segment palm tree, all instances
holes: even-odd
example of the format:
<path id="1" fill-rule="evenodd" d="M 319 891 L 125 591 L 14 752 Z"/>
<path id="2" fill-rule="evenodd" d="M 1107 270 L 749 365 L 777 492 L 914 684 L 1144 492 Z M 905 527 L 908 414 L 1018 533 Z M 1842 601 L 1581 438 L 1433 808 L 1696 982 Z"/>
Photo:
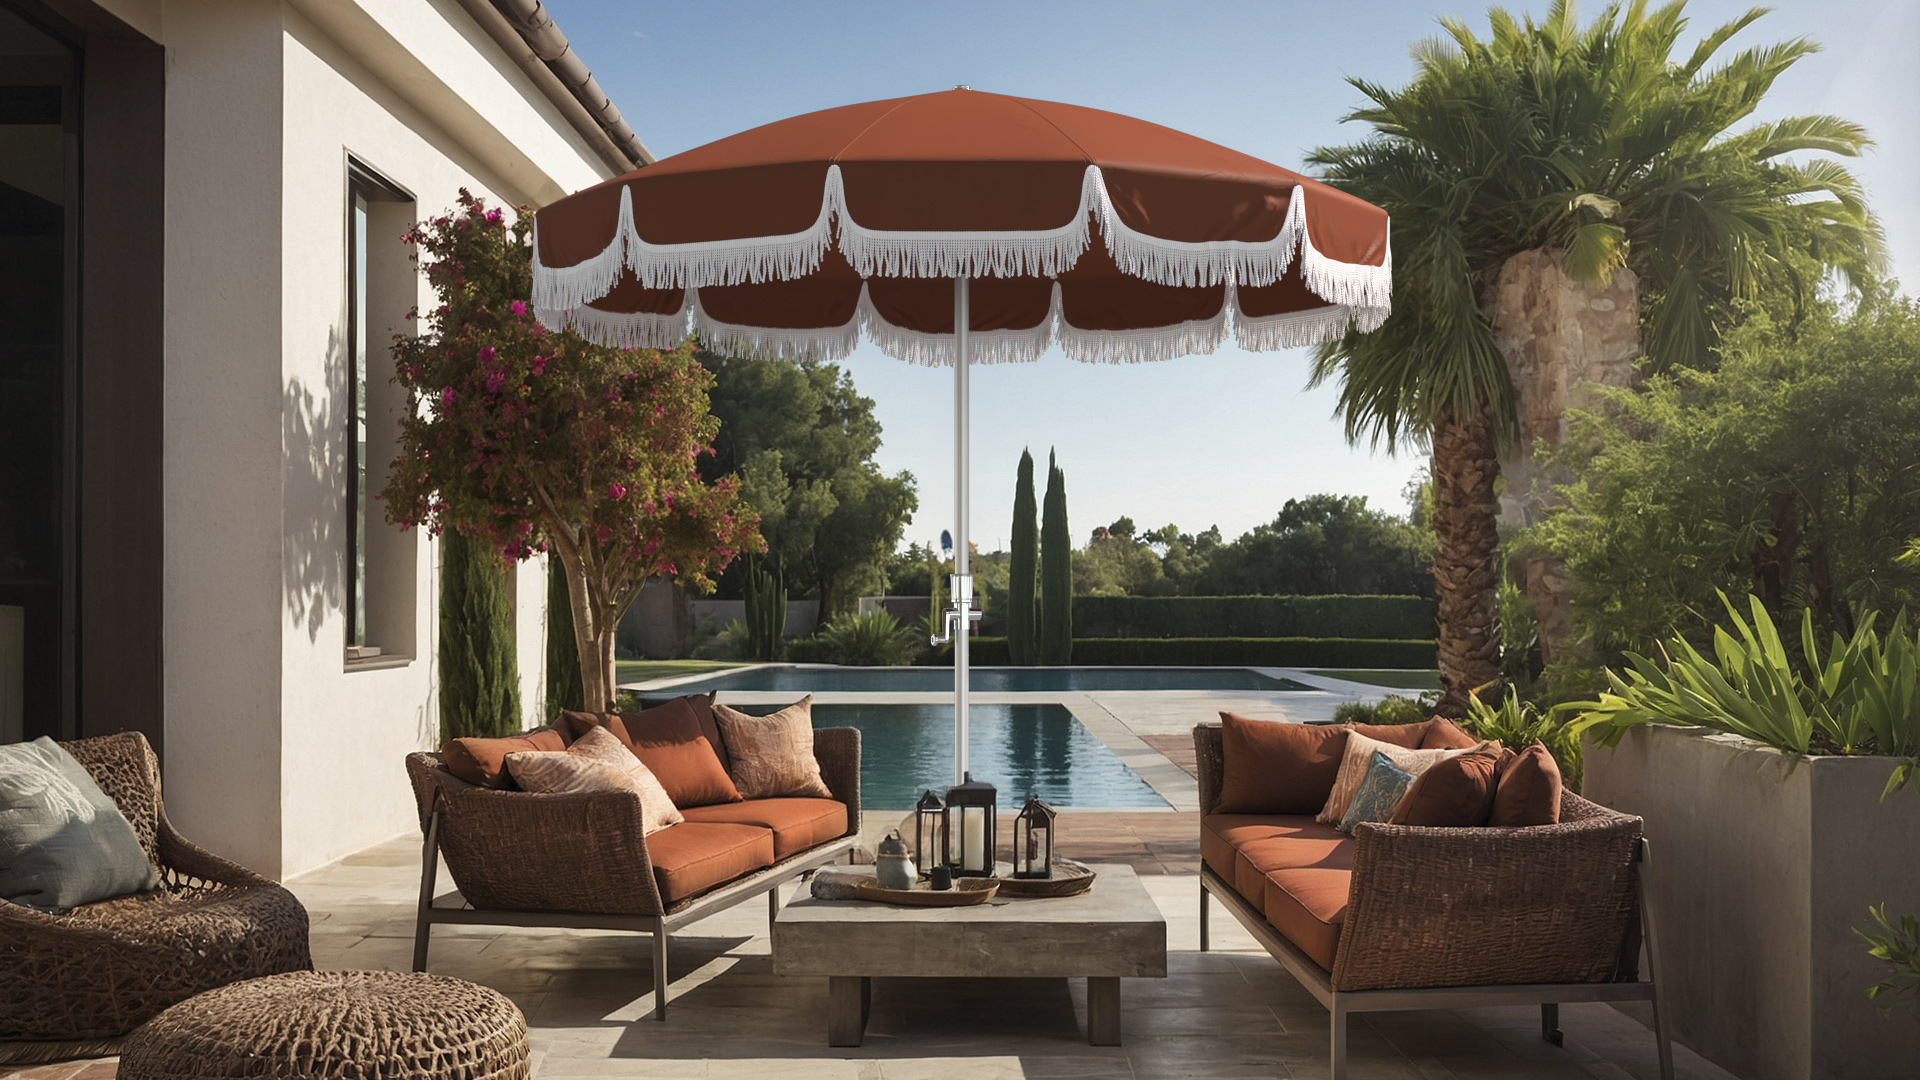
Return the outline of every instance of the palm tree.
<path id="1" fill-rule="evenodd" d="M 1349 79 L 1372 103 L 1346 117 L 1374 127 L 1363 142 L 1317 150 L 1310 159 L 1330 182 L 1384 207 L 1393 217 L 1394 313 L 1375 334 L 1349 334 L 1316 352 L 1313 380 L 1341 379 L 1340 407 L 1350 440 L 1431 447 L 1444 712 L 1458 714 L 1471 688 L 1499 679 L 1497 480 L 1499 455 L 1516 436 L 1515 392 L 1496 335 L 1489 293 L 1508 261 L 1542 249 L 1575 281 L 1604 285 L 1620 267 L 1637 275 L 1642 296 L 1641 341 L 1651 367 L 1708 365 L 1719 337 L 1750 300 L 1785 306 L 1790 319 L 1808 295 L 1831 277 L 1850 289 L 1868 288 L 1879 265 L 1879 233 L 1851 173 L 1830 158 L 1799 159 L 1806 151 L 1855 156 L 1871 143 L 1859 126 L 1831 116 L 1798 117 L 1731 130 L 1751 114 L 1779 74 L 1818 47 L 1804 38 L 1747 50 L 1711 69 L 1708 64 L 1730 38 L 1764 13 L 1758 8 L 1712 31 L 1681 61 L 1673 52 L 1686 23 L 1683 0 L 1652 10 L 1643 2 L 1611 7 L 1582 29 L 1570 1 L 1557 0 L 1541 24 L 1490 11 L 1491 39 L 1483 43 L 1459 20 L 1441 20 L 1447 36 L 1416 47 L 1417 75 L 1401 90 Z"/>

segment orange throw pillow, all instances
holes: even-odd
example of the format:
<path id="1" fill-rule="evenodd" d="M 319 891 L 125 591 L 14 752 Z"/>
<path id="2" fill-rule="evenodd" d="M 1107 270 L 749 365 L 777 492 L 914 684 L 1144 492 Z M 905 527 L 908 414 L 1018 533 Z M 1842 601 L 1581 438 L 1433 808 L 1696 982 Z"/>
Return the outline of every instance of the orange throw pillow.
<path id="1" fill-rule="evenodd" d="M 682 697 L 659 706 L 637 712 L 599 714 L 569 711 L 562 714 L 559 723 L 577 738 L 595 726 L 604 727 L 640 759 L 679 808 L 743 801 L 721 762 L 713 741 L 704 729 L 696 702 L 704 703 L 704 697 Z"/>
<path id="2" fill-rule="evenodd" d="M 1537 742 L 1506 761 L 1501 769 L 1488 824 L 1495 826 L 1534 826 L 1558 823 L 1563 782 L 1557 764 L 1542 743 Z"/>
<path id="3" fill-rule="evenodd" d="M 1318 725 L 1252 720 L 1223 710 L 1223 772 L 1220 799 L 1214 812 L 1226 814 L 1317 814 L 1325 803 L 1339 770 L 1349 730 L 1347 726 Z"/>
<path id="4" fill-rule="evenodd" d="M 565 749 L 566 740 L 560 732 L 551 727 L 540 727 L 517 736 L 494 738 L 469 737 L 454 739 L 441 749 L 443 763 L 450 773 L 461 780 L 487 788 L 504 789 L 514 787 L 504 761 L 508 753 L 530 751 L 559 751 Z"/>
<path id="5" fill-rule="evenodd" d="M 1372 724 L 1358 723 L 1351 725 L 1352 729 L 1372 739 L 1405 749 L 1420 749 L 1423 745 L 1423 740 L 1429 728 L 1431 720 L 1405 724 Z"/>
<path id="6" fill-rule="evenodd" d="M 1472 748 L 1478 746 L 1481 741 L 1466 732 L 1450 719 L 1443 717 L 1435 717 L 1427 722 L 1426 729 L 1419 744 L 1420 749 L 1449 748 Z"/>
<path id="7" fill-rule="evenodd" d="M 1391 819 L 1393 824 L 1441 827 L 1478 827 L 1488 823 L 1496 791 L 1499 766 L 1506 752 L 1494 741 L 1485 747 L 1447 758 L 1433 765 L 1415 781 Z"/>

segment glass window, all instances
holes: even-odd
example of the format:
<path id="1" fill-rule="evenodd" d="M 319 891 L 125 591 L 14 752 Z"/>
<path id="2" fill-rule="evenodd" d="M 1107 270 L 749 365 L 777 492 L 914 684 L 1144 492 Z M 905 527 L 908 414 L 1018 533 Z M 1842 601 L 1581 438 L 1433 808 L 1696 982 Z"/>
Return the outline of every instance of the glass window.
<path id="1" fill-rule="evenodd" d="M 72 704 L 67 676 L 72 660 L 72 543 L 73 393 L 77 267 L 77 171 L 78 137 L 75 52 L 0 6 L 0 743 L 47 735 L 65 738 Z"/>
<path id="2" fill-rule="evenodd" d="M 352 397 L 348 437 L 349 456 L 350 576 L 348 595 L 348 646 L 361 648 L 370 645 L 367 635 L 367 502 L 367 324 L 368 198 L 357 186 L 351 193 L 351 228 L 349 270 L 349 350 L 351 355 L 350 390 Z"/>

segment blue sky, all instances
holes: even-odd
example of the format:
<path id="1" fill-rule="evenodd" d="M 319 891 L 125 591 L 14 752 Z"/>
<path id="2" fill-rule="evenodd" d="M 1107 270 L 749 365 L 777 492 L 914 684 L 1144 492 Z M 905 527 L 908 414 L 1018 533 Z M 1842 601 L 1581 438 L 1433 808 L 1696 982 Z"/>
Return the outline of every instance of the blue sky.
<path id="1" fill-rule="evenodd" d="M 547 0 L 548 8 L 650 149 L 663 157 L 763 123 L 823 108 L 971 84 L 976 89 L 1076 103 L 1163 123 L 1294 169 L 1311 147 L 1361 138 L 1363 128 L 1338 119 L 1361 102 L 1346 75 L 1397 86 L 1412 75 L 1408 46 L 1437 32 L 1436 16 L 1457 14 L 1485 34 L 1485 5 L 1387 1 L 1355 3 L 902 3 L 612 2 L 608 0 Z M 1065 471 L 1075 541 L 1125 513 L 1147 528 L 1173 522 L 1191 532 L 1216 524 L 1230 537 L 1272 518 L 1286 499 L 1322 491 L 1366 495 L 1373 506 L 1401 511 L 1401 490 L 1424 459 L 1415 449 L 1393 456 L 1347 445 L 1334 411 L 1334 388 L 1307 389 L 1303 351 L 1249 354 L 1228 346 L 1213 355 L 1135 366 L 1082 365 L 1054 351 L 1036 363 L 974 369 L 972 533 L 986 551 L 1004 542 L 1010 520 L 1014 469 L 1023 445 L 1041 460 L 1054 448 Z M 1847 3 L 1791 0 L 1741 35 L 1729 49 L 1806 35 L 1825 45 L 1776 84 L 1765 115 L 1832 113 L 1864 123 L 1880 145 L 1855 164 L 1885 225 L 1896 272 L 1920 281 L 1920 128 L 1910 111 L 1920 98 L 1920 0 Z M 846 363 L 860 392 L 874 399 L 885 432 L 881 466 L 915 474 L 921 503 L 907 539 L 935 538 L 953 519 L 952 373 L 895 362 L 866 344 Z M 1697 0 L 1688 7 L 1693 38 L 1746 9 L 1746 3 Z M 1543 13 L 1547 3 L 1506 4 L 1515 13 Z"/>

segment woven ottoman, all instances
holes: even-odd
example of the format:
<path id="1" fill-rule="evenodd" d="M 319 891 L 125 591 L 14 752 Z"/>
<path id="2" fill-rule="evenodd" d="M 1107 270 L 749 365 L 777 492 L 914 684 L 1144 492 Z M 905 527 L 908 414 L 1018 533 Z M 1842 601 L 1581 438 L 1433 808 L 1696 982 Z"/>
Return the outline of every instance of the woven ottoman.
<path id="1" fill-rule="evenodd" d="M 344 1078 L 355 1080 L 521 1080 L 529 1076 L 528 1039 L 523 1015 L 509 999 L 496 991 L 455 978 L 425 974 L 376 971 L 314 972 L 302 971 L 239 982 L 198 995 L 170 1007 L 134 1031 L 125 1041 L 117 1074 L 123 1080 L 186 1080 L 190 1078 Z"/>

